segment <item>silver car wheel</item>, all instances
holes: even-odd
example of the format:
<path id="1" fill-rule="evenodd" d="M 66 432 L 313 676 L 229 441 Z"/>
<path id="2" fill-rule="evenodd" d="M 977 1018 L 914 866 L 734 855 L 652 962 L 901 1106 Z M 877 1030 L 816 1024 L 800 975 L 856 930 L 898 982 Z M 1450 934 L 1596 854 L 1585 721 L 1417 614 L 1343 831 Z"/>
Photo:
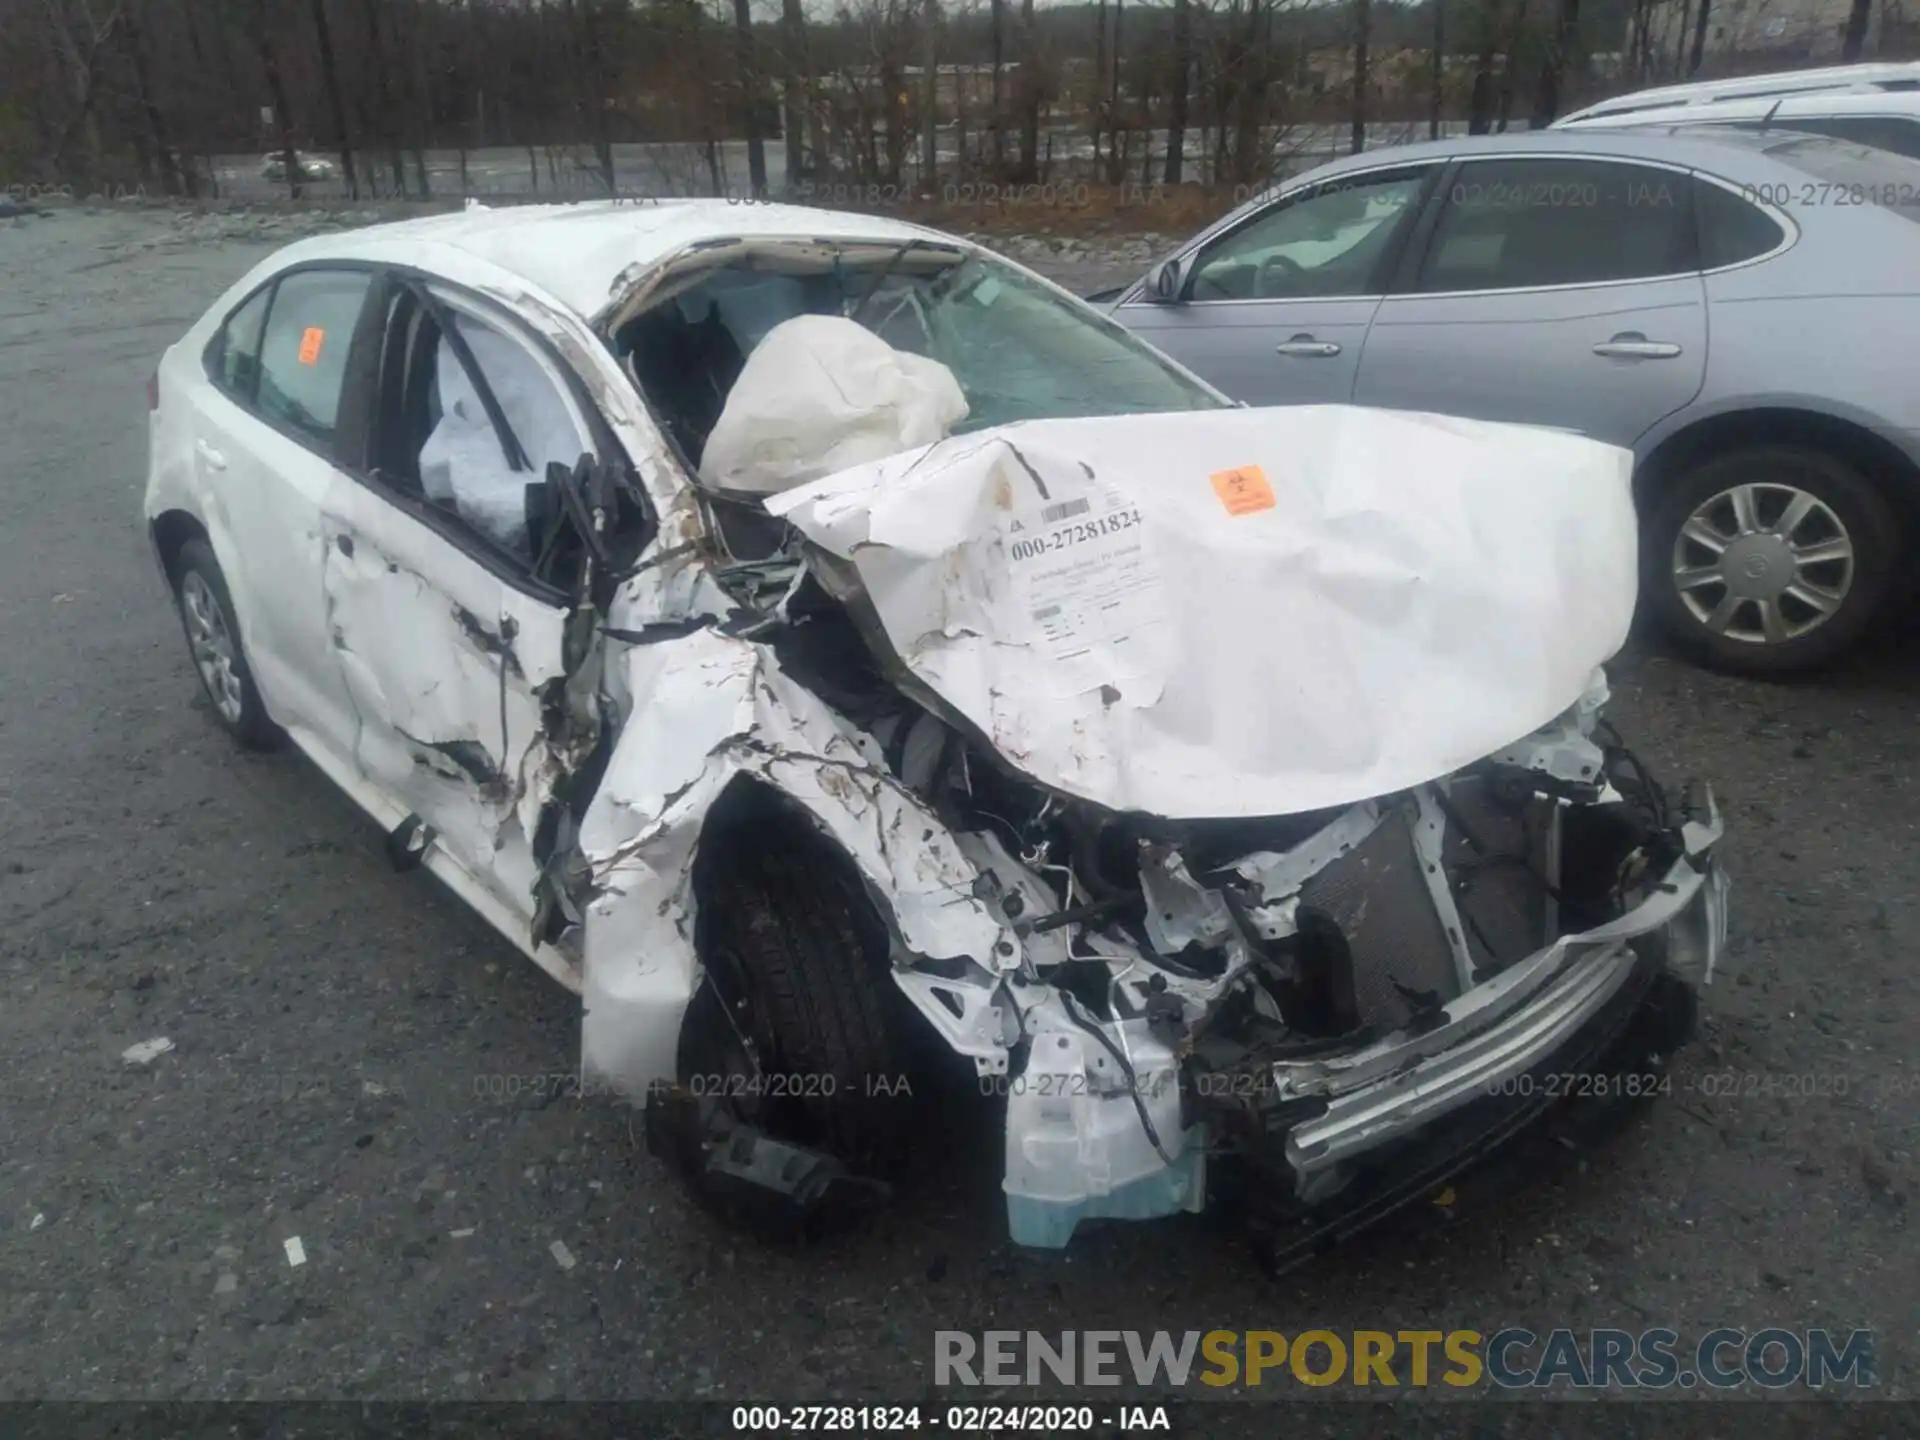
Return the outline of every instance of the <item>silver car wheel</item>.
<path id="1" fill-rule="evenodd" d="M 1671 560 L 1672 581 L 1689 613 L 1715 635 L 1753 644 L 1781 644 L 1812 632 L 1839 611 L 1854 582 L 1855 558 L 1853 540 L 1833 509 L 1813 494 L 1787 484 L 1764 482 L 1735 485 L 1713 496 L 1693 511 L 1674 539 Z"/>
<path id="2" fill-rule="evenodd" d="M 239 725 L 243 711 L 243 688 L 237 665 L 238 651 L 219 600 L 199 571 L 189 571 L 181 583 L 181 602 L 193 658 L 211 700 L 221 717 L 230 725 Z"/>

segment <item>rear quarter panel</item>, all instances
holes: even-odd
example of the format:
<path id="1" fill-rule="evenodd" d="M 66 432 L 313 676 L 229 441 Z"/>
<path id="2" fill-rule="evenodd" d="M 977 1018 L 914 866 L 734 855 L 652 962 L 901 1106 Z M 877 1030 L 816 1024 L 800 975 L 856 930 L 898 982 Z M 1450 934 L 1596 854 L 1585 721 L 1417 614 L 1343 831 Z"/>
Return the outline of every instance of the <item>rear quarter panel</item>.
<path id="1" fill-rule="evenodd" d="M 1694 404 L 1650 430 L 1635 447 L 1642 458 L 1675 432 L 1712 415 L 1764 407 L 1804 409 L 1850 421 L 1880 434 L 1920 465 L 1920 220 L 1869 207 L 1788 206 L 1783 213 L 1801 232 L 1794 246 L 1772 258 L 1706 275 L 1709 357 L 1705 382 Z"/>

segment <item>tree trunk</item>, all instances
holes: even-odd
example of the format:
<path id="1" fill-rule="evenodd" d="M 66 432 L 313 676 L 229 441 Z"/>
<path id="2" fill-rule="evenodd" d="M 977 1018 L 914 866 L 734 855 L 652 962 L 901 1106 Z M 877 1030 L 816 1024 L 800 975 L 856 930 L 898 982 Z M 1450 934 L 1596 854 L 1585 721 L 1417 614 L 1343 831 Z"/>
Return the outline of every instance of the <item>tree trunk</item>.
<path id="1" fill-rule="evenodd" d="M 803 130 L 805 123 L 804 97 L 806 92 L 804 54 L 806 43 L 806 21 L 800 0 L 782 0 L 783 122 L 786 159 L 786 183 L 789 191 L 802 179 L 806 171 Z"/>
<path id="2" fill-rule="evenodd" d="M 568 15 L 573 21 L 577 47 L 577 66 L 585 75 L 587 86 L 588 130 L 595 152 L 596 162 L 603 186 L 609 196 L 616 194 L 616 179 L 607 114 L 607 102 L 602 47 L 595 23 L 595 0 L 567 0 Z"/>
<path id="3" fill-rule="evenodd" d="M 404 164 L 397 127 L 394 123 L 390 92 L 385 78 L 389 76 L 379 15 L 380 0 L 363 0 L 363 11 L 368 31 L 369 49 L 375 92 L 372 108 L 378 119 L 378 126 L 397 195 L 403 196 L 406 190 Z"/>
<path id="4" fill-rule="evenodd" d="M 1369 72 L 1370 8 L 1371 0 L 1355 0 L 1350 135 L 1351 153 L 1358 154 L 1365 150 Z"/>
<path id="5" fill-rule="evenodd" d="M 334 132 L 334 141 L 341 159 L 343 177 L 349 197 L 357 200 L 359 193 L 352 147 L 326 8 L 325 0 L 310 0 L 310 8 L 316 32 L 323 87 L 326 91 Z"/>
<path id="6" fill-rule="evenodd" d="M 135 6 L 124 14 L 126 47 L 135 87 L 137 102 L 145 122 L 148 136 L 157 153 L 158 171 L 165 191 L 169 196 L 184 193 L 192 197 L 196 190 L 190 171 L 183 172 L 174 153 L 165 119 L 154 97 L 144 35 Z"/>
<path id="7" fill-rule="evenodd" d="M 1428 139 L 1439 138 L 1444 100 L 1445 76 L 1445 0 L 1432 0 L 1434 15 L 1434 28 L 1430 69 L 1430 85 Z"/>
<path id="8" fill-rule="evenodd" d="M 1690 76 L 1698 72 L 1702 66 L 1711 7 L 1710 0 L 1700 0 L 1700 5 L 1696 20 L 1692 43 L 1690 60 L 1687 73 Z"/>
<path id="9" fill-rule="evenodd" d="M 1511 116 L 1514 93 L 1517 78 L 1520 43 L 1525 31 L 1529 0 L 1519 0 L 1504 46 L 1504 66 L 1500 83 L 1496 131 L 1505 134 Z"/>
<path id="10" fill-rule="evenodd" d="M 431 194 L 424 151 L 432 145 L 432 101 L 426 54 L 426 37 L 415 13 L 416 27 L 411 37 L 414 64 L 413 85 L 413 107 L 415 114 L 413 157 L 417 191 L 423 199 Z"/>
<path id="11" fill-rule="evenodd" d="M 990 0 L 991 108 L 989 123 L 992 139 L 992 160 L 997 175 L 1004 158 L 1003 74 L 1004 50 L 1005 0 Z"/>
<path id="12" fill-rule="evenodd" d="M 1564 73 L 1577 30 L 1579 0 L 1558 0 L 1553 30 L 1539 74 L 1531 123 L 1533 128 L 1544 128 L 1557 117 L 1564 80 Z"/>
<path id="13" fill-rule="evenodd" d="M 933 193 L 937 184 L 938 75 L 938 0 L 924 0 L 923 8 L 921 126 L 921 187 L 929 193 Z"/>
<path id="14" fill-rule="evenodd" d="M 738 78 L 748 150 L 749 181 L 752 196 L 764 199 L 767 190 L 764 140 L 760 131 L 759 98 L 749 0 L 733 0 Z"/>
<path id="15" fill-rule="evenodd" d="M 1191 0 L 1174 0 L 1173 21 L 1173 69 L 1169 99 L 1168 149 L 1164 173 L 1167 185 L 1176 185 L 1182 182 L 1183 152 L 1188 117 L 1190 73 L 1192 65 L 1192 41 Z"/>
<path id="16" fill-rule="evenodd" d="M 254 45 L 262 67 L 280 138 L 290 198 L 297 200 L 302 196 L 302 178 L 286 90 L 276 53 L 268 36 L 264 0 L 255 0 L 253 19 L 255 24 Z"/>
<path id="17" fill-rule="evenodd" d="M 1021 166 L 1024 178 L 1030 182 L 1039 178 L 1039 114 L 1041 102 L 1041 67 L 1034 21 L 1034 0 L 1022 0 L 1022 70 L 1021 74 L 1022 114 Z M 1118 13 L 1116 8 L 1116 58 L 1118 39 Z"/>
<path id="18" fill-rule="evenodd" d="M 1123 41 L 1124 0 L 1114 0 L 1114 20 L 1108 110 L 1109 138 L 1108 183 L 1118 185 L 1124 178 L 1124 168 L 1130 132 L 1122 123 L 1121 86 Z"/>
<path id="19" fill-rule="evenodd" d="M 1864 47 L 1871 17 L 1872 0 L 1852 0 L 1844 32 L 1841 59 L 1850 63 L 1859 61 Z"/>
<path id="20" fill-rule="evenodd" d="M 1087 115 L 1092 128 L 1092 165 L 1097 176 L 1100 169 L 1100 134 L 1106 130 L 1106 0 L 1099 0 L 1092 13 L 1092 93 L 1087 104 Z"/>

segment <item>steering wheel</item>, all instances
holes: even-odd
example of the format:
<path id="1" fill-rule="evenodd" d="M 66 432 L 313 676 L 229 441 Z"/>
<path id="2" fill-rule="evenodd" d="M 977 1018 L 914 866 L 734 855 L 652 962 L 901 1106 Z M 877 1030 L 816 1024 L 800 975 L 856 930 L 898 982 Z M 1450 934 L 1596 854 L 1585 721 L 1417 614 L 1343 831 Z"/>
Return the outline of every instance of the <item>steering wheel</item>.
<path id="1" fill-rule="evenodd" d="M 1272 294 L 1275 281 L 1281 281 L 1303 272 L 1303 268 L 1290 257 L 1280 252 L 1275 252 L 1261 261 L 1255 276 L 1255 289 L 1257 298 L 1267 298 Z"/>

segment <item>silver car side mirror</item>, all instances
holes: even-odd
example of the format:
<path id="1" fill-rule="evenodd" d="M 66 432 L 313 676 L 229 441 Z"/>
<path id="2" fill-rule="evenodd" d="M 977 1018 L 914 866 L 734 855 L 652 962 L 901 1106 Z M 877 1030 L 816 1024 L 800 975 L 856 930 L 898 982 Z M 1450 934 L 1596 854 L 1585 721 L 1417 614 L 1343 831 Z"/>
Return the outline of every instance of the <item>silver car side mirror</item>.
<path id="1" fill-rule="evenodd" d="M 1181 259 L 1174 259 L 1166 262 L 1156 271 L 1150 284 L 1147 288 L 1147 297 L 1156 303 L 1167 304 L 1179 303 L 1182 297 L 1186 278 L 1187 266 Z"/>

